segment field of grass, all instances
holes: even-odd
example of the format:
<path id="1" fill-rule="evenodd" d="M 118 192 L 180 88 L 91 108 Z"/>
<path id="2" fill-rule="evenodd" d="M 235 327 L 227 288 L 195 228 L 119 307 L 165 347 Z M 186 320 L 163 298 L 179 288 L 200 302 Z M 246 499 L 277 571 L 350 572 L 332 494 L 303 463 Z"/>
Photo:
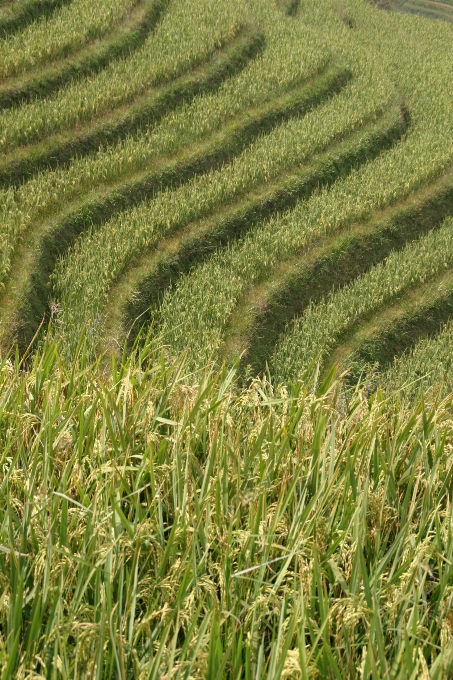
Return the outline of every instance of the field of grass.
<path id="1" fill-rule="evenodd" d="M 453 1 L 274 0 L 106 0 L 97 8 L 86 0 L 2 0 L 0 12 L 0 679 L 273 678 L 447 679 L 453 676 L 452 468 L 453 339 Z"/>
<path id="2" fill-rule="evenodd" d="M 418 15 L 431 19 L 452 22 L 453 20 L 453 3 L 449 0 L 406 0 L 403 2 L 398 2 L 398 9 L 401 11 Z"/>

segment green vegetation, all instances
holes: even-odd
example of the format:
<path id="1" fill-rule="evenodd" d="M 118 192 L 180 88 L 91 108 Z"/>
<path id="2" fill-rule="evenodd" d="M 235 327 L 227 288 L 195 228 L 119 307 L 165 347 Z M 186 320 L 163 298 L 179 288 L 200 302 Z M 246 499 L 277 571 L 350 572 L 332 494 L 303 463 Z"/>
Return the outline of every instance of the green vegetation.
<path id="1" fill-rule="evenodd" d="M 69 4 L 73 0 L 12 0 L 9 2 L 5 2 L 0 5 L 0 37 L 3 38 L 23 29 L 40 18 L 44 18 L 52 15 L 54 11 L 63 6 Z"/>
<path id="2" fill-rule="evenodd" d="M 287 261 L 269 278 L 253 287 L 245 299 L 238 305 L 229 322 L 228 339 L 224 353 L 226 357 L 244 352 L 243 365 L 256 374 L 265 370 L 266 362 L 275 350 L 287 326 L 295 316 L 300 316 L 310 306 L 323 300 L 332 291 L 353 282 L 355 278 L 386 257 L 394 250 L 399 249 L 442 223 L 446 217 L 453 214 L 453 196 L 450 174 L 446 173 L 434 183 L 392 207 L 374 214 L 371 220 L 352 225 L 346 230 L 323 239 L 302 258 L 297 256 Z M 350 339 L 345 338 L 343 344 L 325 359 L 328 365 L 337 358 L 341 364 L 343 354 L 348 351 Z M 384 306 L 383 317 L 389 311 Z M 372 319 L 368 325 L 372 326 L 376 322 Z M 358 321 L 353 322 L 355 330 Z"/>
<path id="3" fill-rule="evenodd" d="M 64 165 L 74 158 L 97 150 L 100 145 L 106 145 L 126 137 L 136 131 L 157 123 L 168 111 L 184 102 L 191 101 L 197 94 L 216 88 L 224 78 L 241 69 L 252 53 L 258 49 L 262 41 L 260 35 L 255 31 L 245 28 L 224 48 L 217 52 L 215 59 L 207 57 L 208 63 L 203 64 L 169 83 L 150 89 L 135 99 L 133 103 L 120 106 L 102 117 L 68 132 L 51 135 L 45 141 L 29 145 L 5 156 L 0 166 L 0 184 L 9 185 L 23 181 L 39 169 Z"/>
<path id="4" fill-rule="evenodd" d="M 73 0 L 70 4 L 55 12 L 51 18 L 34 23 L 27 29 L 0 43 L 0 77 L 4 78 L 17 75 L 37 65 L 68 54 L 74 49 L 78 48 L 86 42 L 100 37 L 108 31 L 126 12 L 132 8 L 136 0 L 105 0 L 95 13 L 90 0 Z"/>
<path id="5" fill-rule="evenodd" d="M 105 0 L 0 0 L 0 561 L 0 679 L 279 679 L 448 680 L 453 676 L 452 554 L 453 256 L 453 25 L 453 0 Z"/>
<path id="6" fill-rule="evenodd" d="M 235 200 L 233 216 L 221 214 L 203 230 L 209 234 L 221 230 L 240 235 L 252 223 L 251 213 L 258 212 L 257 218 L 264 217 L 266 212 L 286 207 L 288 199 L 277 201 L 281 194 L 292 199 L 309 194 L 319 185 L 332 180 L 342 171 L 346 171 L 357 162 L 359 157 L 373 154 L 373 147 L 380 148 L 399 136 L 404 129 L 404 122 L 399 107 L 392 107 L 382 120 L 370 126 L 366 135 L 362 131 L 321 156 L 319 163 L 308 166 L 307 159 L 336 137 L 346 135 L 362 122 L 363 110 L 356 116 L 354 97 L 345 96 L 346 106 L 338 111 L 338 132 L 333 125 L 329 126 L 332 138 L 314 134 L 312 125 L 317 123 L 316 112 L 299 121 L 292 121 L 254 143 L 234 161 L 220 170 L 202 176 L 171 192 L 165 192 L 148 205 L 144 204 L 125 215 L 121 214 L 89 238 L 75 251 L 73 260 L 69 255 L 61 270 L 56 268 L 56 291 L 67 316 L 65 323 L 68 346 L 74 346 L 70 336 L 74 327 L 79 328 L 80 316 L 96 318 L 105 297 L 105 291 L 114 276 L 120 273 L 125 261 L 145 248 L 150 249 L 175 230 L 209 215 L 213 208 Z M 277 186 L 271 185 L 271 190 L 260 196 L 249 206 L 236 205 L 236 201 L 245 192 L 277 176 L 279 180 Z M 95 255 L 100 248 L 103 253 L 102 265 Z M 305 161 L 308 167 L 298 172 L 296 168 Z M 260 205 L 267 206 L 264 213 L 258 213 Z M 286 172 L 283 182 L 280 178 L 282 172 Z"/>
<path id="7" fill-rule="evenodd" d="M 117 185 L 101 197 L 84 203 L 56 224 L 52 224 L 51 236 L 45 231 L 41 234 L 35 229 L 35 234 L 41 236 L 38 245 L 39 259 L 30 262 L 31 271 L 26 283 L 28 291 L 18 289 L 9 305 L 19 309 L 17 316 L 20 327 L 21 344 L 28 344 L 46 311 L 48 283 L 58 256 L 63 255 L 81 232 L 103 224 L 109 215 L 129 206 L 139 203 L 147 196 L 153 196 L 159 191 L 170 186 L 174 189 L 188 179 L 205 172 L 208 165 L 212 168 L 222 165 L 249 142 L 279 121 L 300 114 L 320 98 L 325 97 L 342 84 L 347 75 L 333 68 L 317 83 L 317 87 L 302 87 L 254 110 L 249 109 L 241 116 L 237 116 L 227 128 L 209 138 L 194 152 L 191 147 L 185 156 L 167 159 L 160 159 L 156 167 L 127 180 L 124 184 Z M 147 269 L 149 266 L 148 258 L 145 257 Z M 286 193 L 280 199 L 286 201 Z M 115 236 L 117 244 L 121 237 Z"/>
<path id="8" fill-rule="evenodd" d="M 175 0 L 160 22 L 155 31 L 130 58 L 115 61 L 97 75 L 68 85 L 55 95 L 44 101 L 32 102 L 18 109 L 0 112 L 0 149 L 4 152 L 11 151 L 19 146 L 36 142 L 54 133 L 70 129 L 75 125 L 90 122 L 115 107 L 128 103 L 154 85 L 162 83 L 182 74 L 200 63 L 240 31 L 243 15 L 239 4 L 234 4 L 234 12 L 220 4 L 217 12 L 213 14 L 207 0 L 190 1 Z"/>
<path id="9" fill-rule="evenodd" d="M 417 342 L 414 349 L 396 357 L 394 362 L 383 375 L 382 379 L 388 386 L 390 390 L 395 388 L 403 392 L 405 400 L 411 400 L 421 393 L 428 393 L 433 390 L 433 384 L 442 396 L 452 391 L 451 372 L 452 325 L 450 320 L 434 338 L 424 337 Z"/>
<path id="10" fill-rule="evenodd" d="M 420 63 L 415 64 L 411 53 L 401 73 L 405 75 L 408 89 L 411 82 L 414 94 L 409 107 L 411 121 L 410 128 L 403 143 L 381 155 L 376 161 L 363 164 L 360 169 L 326 189 L 316 192 L 308 201 L 298 204 L 294 210 L 262 224 L 244 239 L 215 254 L 189 275 L 177 281 L 175 289 L 165 296 L 157 317 L 163 329 L 163 339 L 178 351 L 190 346 L 196 365 L 203 366 L 217 347 L 221 347 L 229 318 L 238 302 L 246 297 L 254 286 L 272 276 L 276 269 L 299 254 L 304 257 L 319 240 L 345 229 L 358 220 L 371 219 L 374 211 L 408 196 L 430 179 L 435 177 L 450 163 L 449 128 L 443 123 L 451 104 L 445 99 L 441 100 L 440 90 L 431 94 L 437 106 L 435 112 L 427 96 L 427 80 L 420 78 Z M 397 49 L 397 43 L 391 35 L 385 48 Z M 394 14 L 380 14 L 394 27 Z M 436 67 L 435 72 L 439 86 L 443 79 L 442 70 Z M 428 109 L 432 114 L 429 128 L 424 122 Z M 353 34 L 347 33 L 347 41 L 355 39 Z M 440 137 L 445 140 L 445 144 L 439 148 Z M 323 118 L 317 115 L 317 125 Z M 404 59 L 400 54 L 398 64 Z"/>
<path id="11" fill-rule="evenodd" d="M 101 40 L 92 41 L 80 49 L 78 45 L 76 50 L 65 59 L 59 60 L 52 64 L 33 68 L 26 74 L 4 80 L 0 85 L 0 108 L 10 108 L 15 105 L 35 98 L 48 96 L 68 81 L 98 72 L 114 59 L 127 55 L 141 46 L 157 22 L 165 4 L 157 0 L 143 0 L 135 5 L 113 31 L 109 33 Z"/>
<path id="12" fill-rule="evenodd" d="M 354 282 L 332 294 L 324 301 L 310 308 L 293 324 L 272 360 L 273 373 L 277 380 L 287 381 L 296 376 L 303 375 L 316 360 L 317 356 L 323 358 L 339 337 L 360 318 L 368 315 L 408 288 L 424 282 L 430 278 L 435 278 L 443 268 L 451 268 L 453 264 L 453 220 L 449 219 L 437 230 L 432 232 L 406 247 L 403 251 L 393 253 L 383 262 L 375 266 L 365 274 L 356 278 Z"/>
<path id="13" fill-rule="evenodd" d="M 309 385 L 288 396 L 262 381 L 237 392 L 232 373 L 207 373 L 197 386 L 187 386 L 185 359 L 169 364 L 150 343 L 120 365 L 112 364 L 110 377 L 101 379 L 98 367 L 86 364 L 82 346 L 71 368 L 60 358 L 57 347 L 49 341 L 25 372 L 18 363 L 4 361 L 0 369 L 1 399 L 0 568 L 0 666 L 4 677 L 20 677 L 31 671 L 44 677 L 199 678 L 423 677 L 450 678 L 452 665 L 451 600 L 453 542 L 451 532 L 451 407 L 449 402 L 430 407 L 418 404 L 390 415 L 388 402 L 375 397 L 370 403 L 358 392 L 346 408 L 339 407 L 336 384 L 328 381 L 313 394 Z"/>
<path id="14" fill-rule="evenodd" d="M 414 14 L 436 20 L 440 20 L 452 22 L 453 20 L 453 4 L 448 0 L 407 0 L 403 2 L 400 2 L 398 8 L 402 11 Z"/>
<path id="15" fill-rule="evenodd" d="M 439 333 L 452 315 L 453 307 L 452 285 L 453 279 L 452 270 L 448 270 L 439 275 L 428 279 L 426 283 L 399 296 L 393 304 L 384 306 L 381 311 L 376 313 L 369 319 L 362 319 L 352 331 L 346 335 L 334 351 L 329 354 L 326 368 L 336 364 L 347 371 L 346 382 L 354 387 L 359 381 L 367 383 L 367 389 L 371 392 L 383 378 L 381 374 L 384 369 L 388 368 L 395 358 L 413 349 L 419 339 Z M 430 390 L 430 381 L 426 381 L 421 386 L 416 383 L 410 386 L 413 398 L 414 392 L 420 392 L 420 388 Z M 443 383 L 448 374 L 445 370 L 449 365 L 438 366 L 439 375 L 445 374 L 439 382 Z"/>

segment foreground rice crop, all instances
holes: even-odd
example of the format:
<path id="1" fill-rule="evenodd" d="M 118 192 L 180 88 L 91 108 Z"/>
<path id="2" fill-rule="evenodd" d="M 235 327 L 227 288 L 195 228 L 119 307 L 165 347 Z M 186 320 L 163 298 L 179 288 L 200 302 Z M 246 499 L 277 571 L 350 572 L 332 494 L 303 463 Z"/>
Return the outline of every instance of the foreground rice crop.
<path id="1" fill-rule="evenodd" d="M 0 611 L 0 668 L 5 678 L 33 673 L 46 677 L 56 669 L 57 677 L 196 677 L 254 678 L 311 677 L 418 677 L 429 667 L 431 679 L 449 678 L 452 666 L 451 601 L 452 572 L 451 503 L 451 402 L 431 406 L 419 404 L 390 414 L 388 404 L 377 396 L 368 402 L 359 391 L 346 408 L 338 402 L 336 385 L 330 381 L 316 392 L 302 383 L 291 396 L 262 381 L 238 392 L 232 373 L 206 373 L 198 385 L 187 385 L 185 359 L 168 364 L 156 346 L 148 344 L 120 366 L 113 363 L 111 377 L 105 378 L 83 359 L 83 343 L 74 364 L 67 365 L 51 341 L 37 353 L 29 369 L 5 360 L 0 366 L 0 437 L 2 441 L 0 495 L 0 580 L 3 593 Z"/>

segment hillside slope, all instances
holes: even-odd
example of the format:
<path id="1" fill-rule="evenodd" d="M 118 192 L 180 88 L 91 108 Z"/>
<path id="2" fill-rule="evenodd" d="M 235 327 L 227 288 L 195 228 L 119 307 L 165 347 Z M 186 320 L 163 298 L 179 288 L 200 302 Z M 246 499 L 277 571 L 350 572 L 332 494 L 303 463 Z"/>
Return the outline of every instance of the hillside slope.
<path id="1" fill-rule="evenodd" d="M 147 36 L 115 60 L 95 64 L 99 54 L 109 54 L 115 39 L 108 33 L 104 53 L 95 42 L 70 58 L 80 68 L 61 90 L 38 62 L 25 82 L 42 77 L 41 89 L 19 107 L 14 101 L 0 112 L 1 243 L 0 339 L 5 351 L 15 339 L 24 351 L 42 322 L 51 316 L 68 358 L 75 350 L 82 327 L 87 329 L 88 348 L 91 354 L 131 343 L 143 326 L 152 328 L 175 355 L 189 347 L 194 370 L 211 361 L 233 360 L 242 353 L 244 371 L 261 372 L 268 362 L 284 380 L 296 380 L 305 369 L 291 345 L 301 346 L 296 330 L 310 306 L 327 304 L 332 287 L 344 287 L 386 261 L 394 250 L 402 250 L 441 225 L 452 212 L 450 181 L 453 132 L 452 74 L 453 26 L 381 10 L 359 0 L 293 3 L 255 2 L 218 3 L 214 13 L 206 0 L 143 2 L 151 19 Z M 367 307 L 366 320 L 395 302 L 397 290 Z M 346 323 L 329 346 L 330 353 L 349 331 Z M 93 49 L 93 73 L 83 74 L 89 49 Z M 52 69 L 64 78 L 64 60 Z M 69 18 L 71 5 L 58 11 Z M 424 335 L 413 329 L 418 342 Z M 350 316 L 350 327 L 360 319 Z"/>

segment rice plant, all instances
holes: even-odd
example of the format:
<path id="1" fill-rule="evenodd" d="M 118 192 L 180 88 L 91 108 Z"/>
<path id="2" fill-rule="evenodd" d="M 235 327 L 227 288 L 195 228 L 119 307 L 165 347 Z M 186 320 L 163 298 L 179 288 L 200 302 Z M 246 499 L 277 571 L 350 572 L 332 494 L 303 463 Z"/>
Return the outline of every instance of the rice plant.
<path id="1" fill-rule="evenodd" d="M 305 162 L 312 156 L 353 131 L 365 121 L 372 119 L 387 103 L 389 95 L 387 91 L 380 92 L 373 87 L 374 97 L 369 99 L 368 109 L 357 108 L 363 85 L 352 85 L 326 105 L 320 107 L 300 120 L 295 119 L 277 128 L 266 136 L 254 143 L 233 161 L 220 170 L 208 173 L 191 181 L 174 191 L 167 190 L 152 201 L 117 216 L 91 235 L 85 236 L 55 271 L 55 286 L 56 296 L 64 311 L 61 330 L 69 338 L 79 333 L 80 326 L 89 317 L 95 320 L 100 313 L 109 287 L 131 258 L 143 251 L 157 246 L 160 240 L 191 222 L 206 217 L 221 206 L 229 203 L 288 170 Z M 392 120 L 399 115 L 399 109 L 391 113 Z M 101 263 L 97 254 L 101 251 L 103 255 Z M 357 94 L 352 96 L 351 87 Z"/>
<path id="2" fill-rule="evenodd" d="M 240 74 L 224 83 L 218 93 L 204 95 L 168 114 L 159 125 L 150 130 L 144 130 L 94 154 L 73 161 L 68 167 L 60 167 L 51 172 L 41 173 L 16 189 L 10 188 L 0 192 L 0 198 L 3 271 L 8 270 L 11 254 L 17 239 L 46 215 L 54 215 L 77 198 L 85 199 L 88 191 L 96 186 L 99 190 L 124 178 L 128 181 L 132 174 L 139 173 L 163 157 L 179 154 L 183 148 L 190 149 L 201 140 L 223 128 L 238 115 L 272 98 L 321 71 L 326 65 L 330 54 L 322 49 L 322 42 L 316 39 L 315 34 L 304 27 L 290 31 L 280 17 L 269 12 L 266 24 L 267 32 L 264 52 Z"/>
<path id="3" fill-rule="evenodd" d="M 384 33 L 383 28 L 388 21 L 389 31 L 381 57 L 399 54 L 391 66 L 407 94 L 411 125 L 403 142 L 332 186 L 321 190 L 290 212 L 269 220 L 240 242 L 217 254 L 179 282 L 174 291 L 165 298 L 159 316 L 162 320 L 165 340 L 178 352 L 188 346 L 196 364 L 202 366 L 223 341 L 222 336 L 237 302 L 257 282 L 266 280 L 286 259 L 300 256 L 326 236 L 339 232 L 354 222 L 371 218 L 374 212 L 405 199 L 446 170 L 453 159 L 451 146 L 450 101 L 444 94 L 447 90 L 447 74 L 435 55 L 441 44 L 447 49 L 447 35 L 451 35 L 451 27 L 444 27 L 438 32 L 431 31 L 429 44 L 433 57 L 427 57 L 423 62 L 413 58 L 416 43 L 420 40 L 420 25 L 408 24 L 404 17 L 384 14 L 364 8 L 360 3 L 351 3 L 357 24 L 370 38 L 378 32 L 382 43 Z M 394 37 L 398 28 L 404 32 L 406 44 L 414 47 L 403 53 Z M 318 6 L 310 9 L 316 21 L 323 23 Z M 348 32 L 345 44 L 356 39 Z"/>
<path id="4" fill-rule="evenodd" d="M 430 19 L 453 22 L 453 5 L 449 2 L 439 2 L 435 0 L 407 0 L 406 2 L 402 2 L 399 7 L 400 11 L 405 12 Z"/>
<path id="5" fill-rule="evenodd" d="M 453 216 L 453 124 L 452 81 L 453 27 L 447 23 L 380 9 L 363 0 L 145 0 L 107 0 L 101 5 L 83 0 L 0 0 L 0 260 L 0 676 L 4 679 L 211 679 L 372 678 L 449 680 L 453 675 L 452 402 Z M 240 357 L 224 350 L 240 326 L 249 328 L 270 302 L 273 283 L 336 252 L 363 257 L 359 239 L 377 249 L 342 278 L 328 279 L 304 304 L 269 358 L 267 374 L 240 373 Z M 355 383 L 336 373 L 335 360 L 354 361 L 364 341 L 401 328 L 410 333 L 403 353 L 390 347 L 386 363 Z M 122 343 L 124 312 L 144 281 L 152 282 L 145 326 L 134 342 Z M 445 17 L 451 0 L 412 0 L 411 4 Z M 418 322 L 439 308 L 432 325 Z"/>
<path id="6" fill-rule="evenodd" d="M 295 321 L 287 331 L 271 361 L 275 378 L 284 381 L 305 373 L 318 357 L 324 358 L 340 336 L 361 318 L 379 308 L 398 295 L 410 286 L 416 286 L 435 276 L 444 269 L 453 266 L 453 221 L 450 217 L 441 227 L 409 245 L 403 250 L 392 253 L 386 260 L 358 278 L 351 284 L 331 294 L 324 302 L 310 307 L 303 316 Z"/>
<path id="7" fill-rule="evenodd" d="M 0 37 L 4 38 L 21 30 L 38 19 L 52 15 L 54 11 L 72 1 L 70 0 L 4 0 L 0 5 Z"/>
<path id="8" fill-rule="evenodd" d="M 78 46 L 68 57 L 55 60 L 49 63 L 43 63 L 18 76 L 9 78 L 0 83 L 0 109 L 7 109 L 38 98 L 48 97 L 69 81 L 97 73 L 107 66 L 112 60 L 129 55 L 141 46 L 158 22 L 165 3 L 158 0 L 139 0 L 104 37 Z"/>
<path id="9" fill-rule="evenodd" d="M 291 396 L 262 380 L 241 391 L 235 385 L 233 372 L 206 372 L 198 384 L 187 385 L 185 358 L 169 363 L 152 342 L 120 364 L 113 363 L 109 378 L 85 360 L 82 340 L 76 362 L 67 365 L 53 342 L 47 342 L 25 371 L 18 361 L 3 360 L 0 367 L 0 437 L 2 442 L 0 494 L 0 579 L 2 590 L 0 613 L 0 668 L 4 677 L 163 677 L 287 678 L 302 677 L 420 677 L 424 673 L 437 680 L 450 676 L 452 667 L 451 598 L 451 404 L 418 404 L 390 413 L 388 403 L 377 395 L 370 401 L 357 394 L 346 409 L 338 402 L 337 384 L 330 379 L 314 393 L 310 383 L 301 383 Z"/>
<path id="10" fill-rule="evenodd" d="M 440 332 L 433 337 L 422 338 L 413 349 L 396 358 L 394 362 L 380 377 L 380 382 L 384 383 L 390 394 L 393 390 L 407 403 L 411 403 L 417 396 L 429 394 L 444 396 L 450 393 L 453 382 L 453 374 L 451 362 L 453 342 L 452 327 L 452 322 L 448 321 Z"/>
<path id="11" fill-rule="evenodd" d="M 0 43 L 0 78 L 15 76 L 29 69 L 56 58 L 66 56 L 75 49 L 79 49 L 86 42 L 100 37 L 108 31 L 133 7 L 137 0 L 104 0 L 94 13 L 93 6 L 89 0 L 74 0 L 69 5 L 64 6 L 50 17 L 32 24 L 23 31 L 12 36 Z"/>
<path id="12" fill-rule="evenodd" d="M 242 368 L 255 374 L 265 370 L 270 357 L 289 323 L 297 316 L 301 316 L 309 305 L 319 302 L 332 291 L 353 282 L 355 278 L 385 259 L 392 251 L 401 249 L 429 231 L 440 226 L 447 217 L 453 215 L 453 191 L 450 172 L 433 181 L 405 200 L 374 213 L 372 218 L 352 225 L 344 230 L 322 239 L 306 252 L 284 261 L 268 278 L 255 284 L 239 302 L 229 319 L 225 333 L 225 342 L 220 354 L 228 361 L 240 355 Z M 386 310 L 375 315 L 370 321 L 363 321 L 327 359 L 327 366 L 336 361 L 343 364 L 348 351 L 354 352 L 360 336 L 367 333 L 373 325 L 379 325 L 386 314 Z M 129 324 L 138 316 L 132 304 Z M 418 289 L 407 294 L 409 298 L 418 299 Z M 398 303 L 391 302 L 392 314 L 397 312 Z M 147 321 L 146 315 L 139 306 L 138 312 Z"/>
<path id="13" fill-rule="evenodd" d="M 232 3 L 220 2 L 214 15 L 207 0 L 191 0 L 187 2 L 175 0 L 156 30 L 147 40 L 144 45 L 129 58 L 116 61 L 95 76 L 85 78 L 74 84 L 70 82 L 56 94 L 44 101 L 32 102 L 16 110 L 7 110 L 0 113 L 0 150 L 7 151 L 19 145 L 28 144 L 54 133 L 92 119 L 121 104 L 130 102 L 149 87 L 178 76 L 204 59 L 237 33 L 247 15 L 240 1 Z"/>

